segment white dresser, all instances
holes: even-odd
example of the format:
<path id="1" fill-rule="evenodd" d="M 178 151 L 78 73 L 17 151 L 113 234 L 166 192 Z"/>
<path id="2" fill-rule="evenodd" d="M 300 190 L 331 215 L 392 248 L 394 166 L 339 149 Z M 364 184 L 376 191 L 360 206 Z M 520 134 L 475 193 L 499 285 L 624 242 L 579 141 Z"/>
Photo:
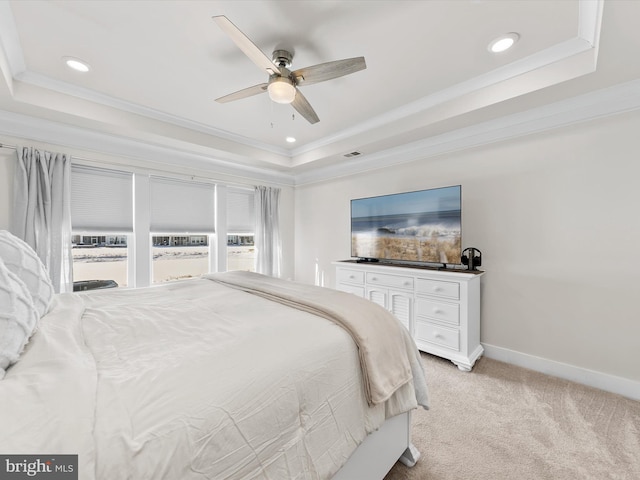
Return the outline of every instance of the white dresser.
<path id="1" fill-rule="evenodd" d="M 361 263 L 349 260 L 332 263 L 336 266 L 336 288 L 368 299 L 390 310 L 410 332 L 420 350 L 451 360 L 460 370 L 470 371 L 476 360 L 483 354 L 483 348 L 480 343 L 480 279 L 482 272 L 471 272 L 463 270 L 440 270 L 433 268 L 426 268 L 385 264 Z"/>

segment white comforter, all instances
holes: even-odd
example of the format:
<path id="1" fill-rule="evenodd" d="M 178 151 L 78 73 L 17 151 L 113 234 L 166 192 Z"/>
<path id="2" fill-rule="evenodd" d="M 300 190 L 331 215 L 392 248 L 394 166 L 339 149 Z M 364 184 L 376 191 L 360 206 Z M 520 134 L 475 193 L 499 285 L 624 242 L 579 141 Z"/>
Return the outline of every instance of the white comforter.
<path id="1" fill-rule="evenodd" d="M 0 449 L 1 453 L 44 454 L 79 454 L 79 479 L 156 479 L 326 479 L 335 474 L 366 435 L 380 426 L 387 416 L 417 407 L 413 381 L 403 385 L 386 403 L 368 407 L 357 350 L 348 332 L 328 320 L 204 279 L 199 279 L 136 290 L 118 290 L 56 296 L 52 310 L 46 315 L 19 362 L 10 369 L 0 384 Z"/>

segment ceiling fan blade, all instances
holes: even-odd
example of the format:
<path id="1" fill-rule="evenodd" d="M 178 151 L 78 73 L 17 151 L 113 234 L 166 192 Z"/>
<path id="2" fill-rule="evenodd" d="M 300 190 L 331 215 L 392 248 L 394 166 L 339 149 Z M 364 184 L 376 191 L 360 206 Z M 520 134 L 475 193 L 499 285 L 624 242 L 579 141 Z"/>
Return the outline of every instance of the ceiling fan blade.
<path id="1" fill-rule="evenodd" d="M 292 72 L 292 74 L 296 79 L 296 83 L 301 86 L 304 86 L 325 81 L 347 75 L 367 68 L 364 57 L 355 57 L 352 58 L 334 61 L 316 65 L 299 69 Z"/>
<path id="2" fill-rule="evenodd" d="M 278 69 L 271 60 L 239 29 L 225 16 L 221 15 L 222 16 L 212 16 L 213 19 L 218 25 L 231 39 L 249 58 L 255 64 L 270 75 L 279 73 Z"/>
<path id="3" fill-rule="evenodd" d="M 314 110 L 299 89 L 297 89 L 296 94 L 294 99 L 291 104 L 295 110 L 303 116 L 309 123 L 314 124 L 319 122 L 319 118 Z"/>
<path id="4" fill-rule="evenodd" d="M 241 90 L 224 96 L 216 99 L 216 102 L 221 103 L 225 103 L 256 95 L 267 91 L 268 83 L 261 84 L 246 88 Z"/>

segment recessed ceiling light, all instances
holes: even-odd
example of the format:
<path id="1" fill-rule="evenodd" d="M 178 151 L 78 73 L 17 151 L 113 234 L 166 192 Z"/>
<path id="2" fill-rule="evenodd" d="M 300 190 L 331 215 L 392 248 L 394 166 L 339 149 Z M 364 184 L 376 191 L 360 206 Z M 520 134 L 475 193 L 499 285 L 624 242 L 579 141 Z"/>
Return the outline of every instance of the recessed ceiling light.
<path id="1" fill-rule="evenodd" d="M 493 40 L 488 46 L 488 50 L 493 53 L 498 53 L 506 51 L 510 48 L 517 42 L 519 38 L 519 33 L 512 32 L 501 36 Z"/>
<path id="2" fill-rule="evenodd" d="M 297 140 L 293 137 L 289 136 L 290 137 L 286 137 L 286 141 L 289 143 L 295 143 L 296 141 Z"/>
<path id="3" fill-rule="evenodd" d="M 88 72 L 90 69 L 89 65 L 85 62 L 79 59 L 72 57 L 63 57 L 63 60 L 68 67 L 76 71 L 84 73 Z"/>

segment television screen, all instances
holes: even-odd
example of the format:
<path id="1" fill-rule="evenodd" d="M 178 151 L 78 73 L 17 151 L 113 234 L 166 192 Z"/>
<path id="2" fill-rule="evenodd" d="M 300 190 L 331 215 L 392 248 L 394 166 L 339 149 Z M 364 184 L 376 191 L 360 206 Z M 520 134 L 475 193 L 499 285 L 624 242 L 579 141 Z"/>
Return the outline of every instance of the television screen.
<path id="1" fill-rule="evenodd" d="M 461 185 L 351 200 L 351 256 L 363 259 L 374 259 L 410 262 L 450 264 L 460 264 L 461 250 Z"/>

